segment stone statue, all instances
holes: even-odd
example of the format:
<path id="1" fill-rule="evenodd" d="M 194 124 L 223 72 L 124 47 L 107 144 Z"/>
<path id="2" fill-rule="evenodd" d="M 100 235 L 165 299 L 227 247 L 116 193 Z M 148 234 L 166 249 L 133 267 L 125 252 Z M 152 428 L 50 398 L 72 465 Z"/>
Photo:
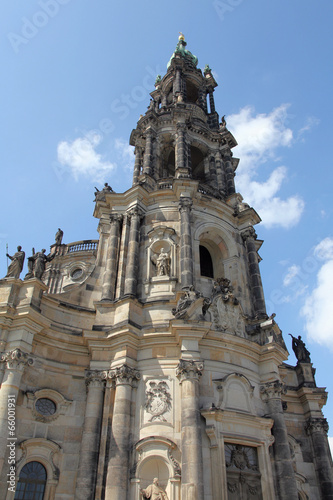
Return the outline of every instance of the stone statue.
<path id="1" fill-rule="evenodd" d="M 104 186 L 102 190 L 100 191 L 96 186 L 95 189 L 95 201 L 105 201 L 105 194 L 108 193 L 112 193 L 114 192 L 112 188 L 107 184 L 109 183 L 104 183 Z"/>
<path id="2" fill-rule="evenodd" d="M 175 308 L 172 309 L 172 313 L 176 318 L 177 319 L 181 319 L 186 316 L 187 311 L 191 305 L 194 301 L 201 297 L 201 293 L 195 290 L 193 285 L 191 285 L 188 290 L 185 290 L 183 294 L 179 299 Z"/>
<path id="3" fill-rule="evenodd" d="M 299 363 L 300 362 L 311 363 L 310 356 L 310 352 L 306 349 L 305 344 L 302 340 L 300 335 L 296 338 L 290 334 L 289 334 L 292 338 L 292 348 Z"/>
<path id="4" fill-rule="evenodd" d="M 43 248 L 41 252 L 34 253 L 31 257 L 28 258 L 28 265 L 29 271 L 25 278 L 26 279 L 33 277 L 35 277 L 41 280 L 45 270 L 46 263 L 52 261 L 56 254 L 49 255 L 45 255 L 46 250 Z"/>
<path id="5" fill-rule="evenodd" d="M 64 232 L 63 234 L 63 232 L 59 227 L 58 230 L 55 236 L 55 240 L 56 246 L 60 246 L 62 242 Z"/>
<path id="6" fill-rule="evenodd" d="M 152 484 L 150 485 L 145 489 L 140 489 L 143 499 L 160 500 L 168 500 L 168 497 L 165 491 L 159 486 L 158 482 L 158 478 L 154 478 Z"/>
<path id="7" fill-rule="evenodd" d="M 160 252 L 158 256 L 154 255 L 151 258 L 151 259 L 157 270 L 157 276 L 169 276 L 170 274 L 170 259 L 169 254 L 165 252 L 164 248 L 161 248 Z"/>
<path id="8" fill-rule="evenodd" d="M 25 257 L 25 252 L 23 251 L 21 246 L 17 246 L 17 252 L 12 256 L 10 256 L 7 252 L 6 256 L 12 261 L 8 268 L 7 273 L 5 277 L 7 278 L 8 277 L 19 278 L 21 271 L 22 271 Z"/>

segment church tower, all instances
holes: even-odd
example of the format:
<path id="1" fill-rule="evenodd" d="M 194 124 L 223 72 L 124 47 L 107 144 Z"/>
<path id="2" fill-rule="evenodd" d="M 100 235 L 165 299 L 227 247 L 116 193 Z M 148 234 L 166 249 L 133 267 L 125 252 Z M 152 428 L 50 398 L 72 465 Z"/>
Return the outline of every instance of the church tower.
<path id="1" fill-rule="evenodd" d="M 22 280 L 11 270 L 0 283 L 1 329 L 0 455 L 1 485 L 4 499 L 27 500 L 29 487 L 39 500 L 139 500 L 146 498 L 165 500 L 333 500 L 333 471 L 327 436 L 328 425 L 321 411 L 328 394 L 316 386 L 311 358 L 301 338 L 293 338 L 293 348 L 298 359 L 296 367 L 285 363 L 289 353 L 274 316 L 267 316 L 259 266 L 261 244 L 254 227 L 261 219 L 236 191 L 234 179 L 239 160 L 231 153 L 237 142 L 215 109 L 214 94 L 217 84 L 208 64 L 202 73 L 182 34 L 163 77 L 158 75 L 145 116 L 141 116 L 129 139 L 135 153 L 132 188 L 116 194 L 108 184 L 96 194 L 94 215 L 98 220 L 99 239 L 64 244 L 60 232 L 47 257 L 41 252 L 29 258 L 29 274 Z M 13 451 L 6 445 L 12 436 Z M 14 414 L 16 423 L 9 436 Z"/>

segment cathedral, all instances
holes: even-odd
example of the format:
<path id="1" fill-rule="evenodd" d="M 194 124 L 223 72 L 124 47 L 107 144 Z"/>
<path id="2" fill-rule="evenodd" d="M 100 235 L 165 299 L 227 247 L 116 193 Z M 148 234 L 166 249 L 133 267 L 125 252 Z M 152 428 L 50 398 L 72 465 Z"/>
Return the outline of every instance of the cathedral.
<path id="1" fill-rule="evenodd" d="M 11 259 L 6 277 L 0 280 L 1 383 L 0 396 L 0 500 L 263 500 L 333 500 L 333 469 L 327 438 L 328 424 L 321 411 L 328 397 L 325 388 L 317 387 L 310 354 L 300 336 L 291 338 L 297 366 L 286 364 L 288 353 L 284 338 L 273 316 L 267 315 L 259 265 L 261 241 L 253 228 L 261 219 L 235 189 L 235 174 L 239 160 L 231 153 L 237 142 L 215 109 L 214 94 L 217 84 L 208 64 L 202 72 L 181 34 L 164 76 L 158 75 L 148 108 L 129 137 L 135 153 L 132 186 L 123 193 L 116 193 L 107 182 L 102 190 L 96 190 L 93 216 L 98 220 L 98 239 L 65 243 L 60 227 L 48 254 L 44 249 L 27 258 L 28 272 L 21 276 L 25 254 L 20 246 Z"/>

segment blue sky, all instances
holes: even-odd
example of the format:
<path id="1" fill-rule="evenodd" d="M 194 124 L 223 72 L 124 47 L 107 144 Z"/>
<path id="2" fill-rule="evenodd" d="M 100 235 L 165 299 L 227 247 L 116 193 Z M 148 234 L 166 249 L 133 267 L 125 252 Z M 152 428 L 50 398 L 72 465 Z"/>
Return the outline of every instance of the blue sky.
<path id="1" fill-rule="evenodd" d="M 324 411 L 332 428 L 328 434 L 333 436 L 333 379 L 332 375 L 333 315 L 332 299 L 333 263 L 332 157 L 330 147 L 332 140 L 332 35 L 333 5 L 331 1 L 302 0 L 271 2 L 262 0 L 168 1 L 120 2 L 81 0 L 41 0 L 28 2 L 6 0 L 2 3 L 0 20 L 2 77 L 0 82 L 1 128 L 0 168 L 1 176 L 0 275 L 6 275 L 6 242 L 12 255 L 19 243 L 29 256 L 32 246 L 39 250 L 52 244 L 57 227 L 64 229 L 64 242 L 97 238 L 97 222 L 92 216 L 95 185 L 100 188 L 106 180 L 117 192 L 129 189 L 134 158 L 128 143 L 129 136 L 139 117 L 147 109 L 156 74 L 165 74 L 167 63 L 177 43 L 179 30 L 184 33 L 190 50 L 198 57 L 200 69 L 209 63 L 219 84 L 214 95 L 219 116 L 226 115 L 227 125 L 239 143 L 233 154 L 241 159 L 236 178 L 236 186 L 243 196 L 261 215 L 263 221 L 256 229 L 259 239 L 263 239 L 261 270 L 269 313 L 274 312 L 290 351 L 289 364 L 296 364 L 287 333 L 303 336 L 311 353 L 318 386 L 327 386 L 331 396 Z"/>

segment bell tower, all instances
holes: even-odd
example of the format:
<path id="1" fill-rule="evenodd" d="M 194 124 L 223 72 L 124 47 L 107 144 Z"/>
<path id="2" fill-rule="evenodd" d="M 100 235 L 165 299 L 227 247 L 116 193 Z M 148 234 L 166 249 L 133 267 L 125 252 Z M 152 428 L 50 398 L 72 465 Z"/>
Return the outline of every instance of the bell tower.
<path id="1" fill-rule="evenodd" d="M 58 236 L 49 256 L 41 252 L 29 260 L 29 273 L 21 281 L 22 251 L 15 254 L 16 263 L 0 282 L 1 301 L 0 478 L 0 490 L 5 492 L 10 474 L 8 455 L 9 409 L 16 412 L 15 440 L 20 448 L 12 487 L 23 500 L 25 485 L 45 493 L 45 498 L 60 498 L 66 493 L 67 500 L 139 500 L 146 498 L 169 500 L 333 500 L 333 472 L 327 437 L 328 425 L 321 410 L 327 399 L 326 389 L 317 387 L 310 355 L 301 337 L 293 337 L 292 346 L 297 358 L 297 366 L 287 365 L 288 351 L 274 315 L 267 315 L 259 265 L 261 241 L 253 228 L 261 219 L 236 191 L 234 180 L 239 160 L 232 156 L 236 141 L 215 109 L 214 94 L 217 84 L 208 64 L 202 73 L 182 34 L 163 77 L 158 75 L 147 112 L 141 116 L 129 139 L 136 151 L 132 186 L 123 193 L 115 193 L 108 183 L 95 193 L 94 217 L 98 219 L 99 240 L 84 240 L 66 244 Z"/>

